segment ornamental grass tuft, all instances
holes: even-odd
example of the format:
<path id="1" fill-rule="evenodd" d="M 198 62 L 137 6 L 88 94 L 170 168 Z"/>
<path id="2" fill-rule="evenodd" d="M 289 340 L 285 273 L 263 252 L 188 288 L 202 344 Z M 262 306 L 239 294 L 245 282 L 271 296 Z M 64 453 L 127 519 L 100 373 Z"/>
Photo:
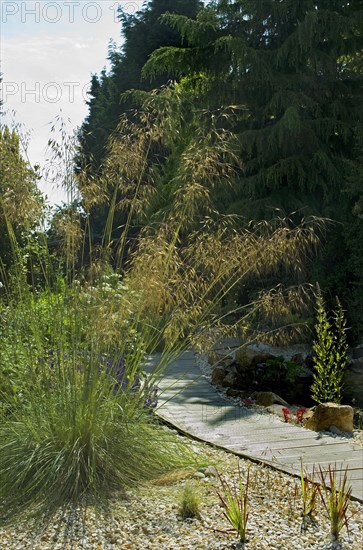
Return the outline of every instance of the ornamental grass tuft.
<path id="1" fill-rule="evenodd" d="M 3 343 L 0 355 L 0 366 L 7 364 L 8 371 L 1 373 L 9 384 L 0 388 L 0 472 L 0 516 L 4 521 L 19 513 L 53 512 L 61 506 L 79 501 L 85 495 L 102 496 L 113 490 L 122 490 L 144 480 L 154 478 L 175 468 L 188 467 L 194 461 L 187 445 L 174 434 L 159 424 L 153 412 L 158 404 L 158 390 L 151 371 L 162 370 L 161 363 L 170 361 L 177 349 L 166 348 L 147 376 L 148 360 L 147 347 L 152 348 L 155 333 L 147 325 L 144 331 L 141 324 L 130 308 L 118 316 L 120 342 L 117 346 L 100 331 L 95 330 L 93 324 L 100 306 L 94 299 L 88 303 L 84 296 L 90 289 L 76 290 L 66 285 L 59 293 L 46 291 L 35 294 L 25 286 L 22 290 L 22 299 L 16 302 L 10 300 L 0 321 Z M 102 308 L 113 307 L 116 292 L 110 292 L 108 298 L 103 295 Z M 93 288 L 93 298 L 99 290 Z"/>
<path id="2" fill-rule="evenodd" d="M 180 500 L 180 512 L 182 519 L 200 518 L 200 496 L 196 484 L 192 481 L 188 480 L 185 484 L 182 490 Z"/>
<path id="3" fill-rule="evenodd" d="M 348 466 L 338 474 L 337 468 L 329 465 L 326 470 L 319 468 L 319 475 L 322 486 L 320 490 L 322 501 L 330 522 L 331 533 L 333 540 L 338 540 L 344 526 L 349 533 L 349 520 L 348 511 L 352 489 L 348 479 Z"/>
<path id="4" fill-rule="evenodd" d="M 238 463 L 238 487 L 231 487 L 222 477 L 218 472 L 218 477 L 221 484 L 221 489 L 216 492 L 223 508 L 223 513 L 226 519 L 238 536 L 240 542 L 246 542 L 247 524 L 249 516 L 249 494 L 249 477 L 250 473 L 248 469 L 245 484 L 243 484 L 240 467 Z"/>

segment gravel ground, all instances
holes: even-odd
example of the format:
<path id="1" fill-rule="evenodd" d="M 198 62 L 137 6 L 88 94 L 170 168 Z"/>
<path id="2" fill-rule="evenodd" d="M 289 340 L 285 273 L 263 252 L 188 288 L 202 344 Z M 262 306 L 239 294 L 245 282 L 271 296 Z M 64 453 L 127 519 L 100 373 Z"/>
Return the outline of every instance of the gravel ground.
<path id="1" fill-rule="evenodd" d="M 243 459 L 239 460 L 235 456 L 196 442 L 193 447 L 199 456 L 202 467 L 196 470 L 184 471 L 128 492 L 127 496 L 112 497 L 106 507 L 85 505 L 54 517 L 49 524 L 17 521 L 15 525 L 5 528 L 0 526 L 0 548 L 5 550 L 66 550 L 70 549 L 115 550 L 121 549 L 178 550 L 229 549 L 241 547 L 247 550 L 326 550 L 330 549 L 361 550 L 363 541 L 363 505 L 352 501 L 349 508 L 349 532 L 343 530 L 340 544 L 332 543 L 329 532 L 329 523 L 322 505 L 318 503 L 315 516 L 316 522 L 302 530 L 300 490 L 294 497 L 297 479 Z M 229 530 L 215 491 L 221 486 L 215 471 L 215 466 L 229 484 L 238 480 L 238 460 L 242 478 L 250 469 L 250 514 L 248 522 L 248 542 L 243 546 L 238 546 L 235 534 L 217 532 Z M 180 498 L 187 479 L 192 480 L 200 497 L 200 520 L 182 520 L 180 516 Z"/>
<path id="2" fill-rule="evenodd" d="M 314 522 L 303 528 L 301 512 L 301 495 L 298 480 L 288 475 L 274 470 L 267 466 L 259 465 L 200 443 L 194 443 L 193 448 L 199 456 L 198 462 L 204 466 L 199 469 L 177 472 L 155 482 L 130 491 L 125 495 L 112 496 L 106 505 L 83 505 L 76 509 L 69 509 L 57 515 L 48 523 L 42 522 L 17 521 L 13 526 L 2 527 L 0 522 L 0 550 L 117 550 L 121 549 L 150 550 L 215 550 L 242 548 L 248 550 L 363 550 L 363 504 L 350 502 L 348 515 L 349 519 L 349 531 L 343 529 L 339 543 L 331 541 L 329 520 L 319 498 L 314 516 Z M 238 479 L 238 463 L 243 480 L 250 471 L 249 514 L 246 545 L 239 545 L 235 534 L 230 532 L 216 493 L 220 486 L 215 467 L 229 484 L 235 484 Z M 191 480 L 200 498 L 200 519 L 182 520 L 180 513 L 180 499 L 186 482 Z M 210 366 L 205 358 L 199 357 L 199 365 L 204 375 L 210 379 Z"/>

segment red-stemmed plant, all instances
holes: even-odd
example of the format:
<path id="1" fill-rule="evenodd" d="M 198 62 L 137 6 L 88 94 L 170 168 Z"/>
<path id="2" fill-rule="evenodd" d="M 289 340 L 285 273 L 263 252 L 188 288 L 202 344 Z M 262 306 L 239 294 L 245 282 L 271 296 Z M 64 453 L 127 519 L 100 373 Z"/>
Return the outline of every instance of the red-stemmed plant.
<path id="1" fill-rule="evenodd" d="M 218 471 L 218 477 L 222 486 L 221 491 L 216 490 L 223 508 L 223 514 L 233 529 L 238 534 L 240 542 L 246 542 L 246 533 L 249 514 L 248 513 L 248 501 L 249 479 L 249 469 L 248 471 L 244 488 L 239 463 L 238 465 L 238 487 L 231 487 L 221 476 Z"/>
<path id="2" fill-rule="evenodd" d="M 287 407 L 283 407 L 285 408 L 282 408 L 282 412 L 284 417 L 284 420 L 286 423 L 291 421 L 291 412 Z"/>
<path id="3" fill-rule="evenodd" d="M 348 467 L 341 473 L 338 480 L 336 467 L 329 466 L 325 471 L 319 466 L 319 474 L 321 486 L 319 490 L 324 507 L 330 520 L 331 534 L 333 539 L 338 540 L 341 531 L 345 526 L 348 532 L 348 523 L 350 518 L 347 515 L 352 489 L 348 479 Z"/>

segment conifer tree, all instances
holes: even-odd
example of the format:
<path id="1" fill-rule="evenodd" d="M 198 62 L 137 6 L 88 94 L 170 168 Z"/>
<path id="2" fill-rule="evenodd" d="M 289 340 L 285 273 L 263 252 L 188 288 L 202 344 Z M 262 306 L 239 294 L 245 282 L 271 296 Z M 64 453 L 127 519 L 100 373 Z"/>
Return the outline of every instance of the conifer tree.
<path id="1" fill-rule="evenodd" d="M 349 177 L 355 182 L 361 173 L 356 161 L 356 141 L 362 117 L 361 97 L 362 91 L 362 78 L 346 61 L 347 56 L 355 56 L 363 45 L 363 19 L 361 2 L 345 2 L 341 0 L 239 0 L 233 1 L 221 0 L 199 13 L 196 21 L 172 14 L 165 17 L 165 21 L 179 30 L 187 39 L 191 47 L 180 49 L 163 48 L 153 53 L 144 71 L 152 75 L 169 70 L 170 74 L 206 75 L 209 81 L 208 98 L 209 105 L 235 104 L 245 108 L 234 127 L 239 136 L 245 171 L 236 183 L 240 200 L 254 212 L 261 202 L 270 207 L 279 207 L 287 211 L 308 205 L 313 212 L 327 215 L 333 213 L 337 198 L 349 208 L 347 197 L 341 192 Z"/>
<path id="2" fill-rule="evenodd" d="M 352 304 L 351 310 L 363 309 L 363 295 L 359 266 L 363 265 L 363 256 L 355 235 L 362 235 L 362 137 L 363 117 L 362 106 L 363 86 L 362 63 L 363 35 L 363 3 L 358 0 L 217 0 L 198 13 L 196 20 L 170 14 L 163 17 L 164 21 L 178 30 L 188 41 L 188 48 L 162 48 L 154 52 L 144 68 L 144 73 L 154 76 L 160 71 L 181 78 L 186 75 L 194 88 L 200 105 L 213 109 L 230 105 L 234 113 L 232 130 L 238 135 L 243 170 L 238 173 L 223 200 L 227 212 L 241 214 L 249 218 L 264 218 L 275 215 L 277 208 L 285 214 L 297 211 L 295 218 L 310 214 L 328 217 L 340 223 L 328 229 L 326 249 L 318 271 L 322 284 Z M 356 332 L 363 334 L 363 324 L 357 319 Z"/>

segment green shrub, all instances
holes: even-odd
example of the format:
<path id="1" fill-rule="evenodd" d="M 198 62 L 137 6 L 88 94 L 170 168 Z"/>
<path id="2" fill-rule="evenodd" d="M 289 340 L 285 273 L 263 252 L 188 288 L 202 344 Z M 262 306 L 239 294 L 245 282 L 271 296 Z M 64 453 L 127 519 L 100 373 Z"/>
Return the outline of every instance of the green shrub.
<path id="1" fill-rule="evenodd" d="M 300 374 L 304 372 L 303 367 L 293 361 L 284 359 L 285 358 L 281 356 L 273 359 L 268 359 L 265 364 L 269 367 L 266 371 L 262 376 L 264 384 L 266 380 L 266 382 L 273 381 L 279 383 L 281 382 L 286 383 L 293 385 L 298 380 Z"/>
<path id="2" fill-rule="evenodd" d="M 312 397 L 315 401 L 321 403 L 330 401 L 340 403 L 343 384 L 343 380 L 344 370 L 347 364 L 346 324 L 343 311 L 339 301 L 337 298 L 337 305 L 333 313 L 333 324 L 326 313 L 323 297 L 318 287 L 317 298 L 317 306 L 316 337 L 313 345 L 315 370 L 313 383 L 311 387 Z"/>

